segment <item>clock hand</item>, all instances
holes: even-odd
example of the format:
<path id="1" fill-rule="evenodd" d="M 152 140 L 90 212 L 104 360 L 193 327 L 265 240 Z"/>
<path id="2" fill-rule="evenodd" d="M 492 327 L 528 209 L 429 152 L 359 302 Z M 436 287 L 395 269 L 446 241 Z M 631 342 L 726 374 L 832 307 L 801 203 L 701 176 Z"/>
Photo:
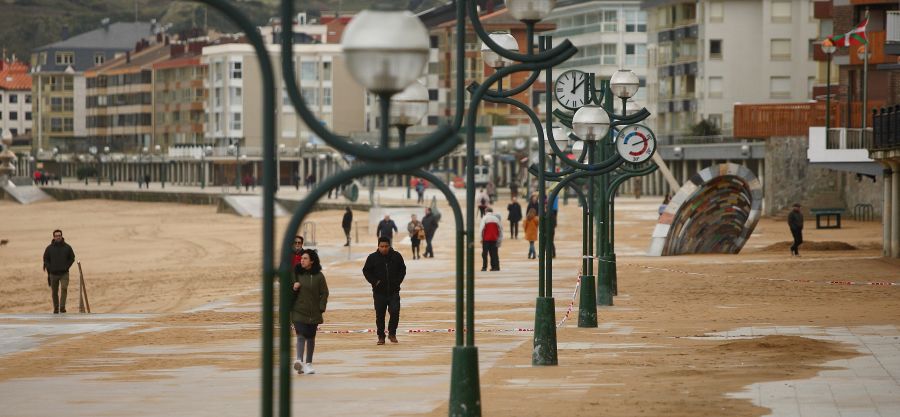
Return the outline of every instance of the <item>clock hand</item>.
<path id="1" fill-rule="evenodd" d="M 574 85 L 571 91 L 571 93 L 575 93 L 578 88 L 582 85 L 584 84 L 586 76 L 581 79 L 581 81 Z"/>

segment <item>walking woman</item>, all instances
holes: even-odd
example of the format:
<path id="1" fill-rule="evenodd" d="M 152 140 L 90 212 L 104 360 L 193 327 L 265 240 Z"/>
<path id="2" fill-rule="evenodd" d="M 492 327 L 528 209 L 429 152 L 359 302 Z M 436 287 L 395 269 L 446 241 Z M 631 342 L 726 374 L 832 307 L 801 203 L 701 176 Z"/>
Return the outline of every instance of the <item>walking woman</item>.
<path id="1" fill-rule="evenodd" d="M 536 258 L 536 253 L 534 244 L 538 237 L 538 232 L 539 220 L 535 209 L 533 208 L 527 210 L 526 218 L 524 222 L 524 229 L 525 237 L 529 242 L 529 246 L 528 259 L 532 259 Z"/>
<path id="2" fill-rule="evenodd" d="M 426 237 L 424 227 L 415 214 L 411 215 L 411 221 L 408 223 L 407 228 L 411 242 L 412 248 L 413 259 L 420 259 L 420 250 L 421 240 Z"/>
<path id="3" fill-rule="evenodd" d="M 300 374 L 315 374 L 312 365 L 317 325 L 323 323 L 323 314 L 326 310 L 329 291 L 325 278 L 321 271 L 321 264 L 317 253 L 311 249 L 302 250 L 300 263 L 296 266 L 293 281 L 294 300 L 291 317 L 297 336 L 297 353 L 293 368 Z"/>

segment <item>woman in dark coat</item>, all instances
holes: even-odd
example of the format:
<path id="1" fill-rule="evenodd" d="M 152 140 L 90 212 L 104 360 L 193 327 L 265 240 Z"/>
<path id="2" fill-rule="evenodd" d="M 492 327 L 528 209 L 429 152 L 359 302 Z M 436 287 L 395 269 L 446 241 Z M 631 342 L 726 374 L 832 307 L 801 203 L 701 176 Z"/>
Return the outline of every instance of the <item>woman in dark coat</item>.
<path id="1" fill-rule="evenodd" d="M 307 249 L 302 251 L 300 263 L 296 266 L 293 279 L 294 300 L 291 313 L 291 317 L 297 336 L 297 355 L 294 364 L 294 369 L 300 374 L 314 374 L 315 370 L 311 367 L 314 351 L 317 326 L 323 322 L 323 314 L 326 310 L 329 291 L 325 278 L 321 271 L 320 259 L 315 251 Z M 306 352 L 306 361 L 302 360 Z"/>

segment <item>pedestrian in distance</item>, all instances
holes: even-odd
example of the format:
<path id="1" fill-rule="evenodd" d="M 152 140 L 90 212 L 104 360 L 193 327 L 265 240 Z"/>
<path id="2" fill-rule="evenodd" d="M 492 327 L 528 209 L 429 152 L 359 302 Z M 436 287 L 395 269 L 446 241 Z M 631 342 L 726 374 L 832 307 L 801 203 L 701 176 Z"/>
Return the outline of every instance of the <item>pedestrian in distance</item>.
<path id="1" fill-rule="evenodd" d="M 75 255 L 71 246 L 65 242 L 62 231 L 58 229 L 53 231 L 52 236 L 52 240 L 45 250 L 43 257 L 43 270 L 48 273 L 48 285 L 51 289 L 51 295 L 53 306 L 53 314 L 66 313 L 66 308 L 67 290 L 69 282 L 69 270 L 75 261 Z"/>
<path id="2" fill-rule="evenodd" d="M 539 211 L 538 193 L 534 191 L 529 198 L 529 200 L 526 209 L 526 213 L 530 210 L 534 209 L 537 214 Z"/>
<path id="3" fill-rule="evenodd" d="M 431 208 L 425 208 L 425 215 L 422 220 L 425 234 L 426 245 L 424 257 L 434 257 L 432 242 L 437 229 L 439 226 L 439 217 L 433 213 Z"/>
<path id="4" fill-rule="evenodd" d="M 660 206 L 659 205 L 658 212 L 658 213 L 660 217 L 664 212 L 668 204 L 670 203 L 671 197 L 669 194 L 666 194 L 663 201 Z"/>
<path id="5" fill-rule="evenodd" d="M 486 210 L 490 205 L 490 198 L 486 191 L 484 186 L 476 197 L 477 205 L 478 203 L 479 216 L 482 217 L 485 215 Z"/>
<path id="6" fill-rule="evenodd" d="M 399 230 L 396 225 L 391 219 L 389 215 L 386 214 L 383 220 L 378 223 L 376 230 L 376 237 L 381 238 L 386 238 L 390 241 L 394 240 L 393 239 L 393 233 Z"/>
<path id="7" fill-rule="evenodd" d="M 794 241 L 792 246 L 790 247 L 792 256 L 800 256 L 799 251 L 799 247 L 803 242 L 802 232 L 803 226 L 803 217 L 800 210 L 802 206 L 798 203 L 795 203 L 790 213 L 789 213 L 787 222 Z"/>
<path id="8" fill-rule="evenodd" d="M 489 200 L 489 204 L 493 204 L 493 202 L 497 200 L 496 199 L 497 194 L 496 192 L 496 188 L 493 182 L 488 182 L 486 186 L 486 190 Z"/>
<path id="9" fill-rule="evenodd" d="M 417 204 L 421 204 L 424 203 L 425 183 L 424 179 L 419 178 L 416 183 L 415 188 L 417 195 Z"/>
<path id="10" fill-rule="evenodd" d="M 292 267 L 296 267 L 300 263 L 302 254 L 304 241 L 304 237 L 300 235 L 295 235 L 293 244 L 293 248 L 294 255 L 292 261 Z"/>
<path id="11" fill-rule="evenodd" d="M 538 237 L 539 224 L 539 220 L 536 209 L 532 208 L 527 211 L 523 227 L 524 229 L 525 237 L 529 242 L 528 260 L 536 258 L 535 243 Z"/>
<path id="12" fill-rule="evenodd" d="M 514 196 L 518 197 L 519 190 L 517 189 L 519 188 L 517 179 L 514 178 L 510 180 L 510 182 L 509 186 L 511 195 Z"/>
<path id="13" fill-rule="evenodd" d="M 482 255 L 483 265 L 481 271 L 486 271 L 488 264 L 488 256 L 490 260 L 491 271 L 499 271 L 500 267 L 498 250 L 502 242 L 503 234 L 499 216 L 493 213 L 492 209 L 488 208 L 485 215 L 482 219 L 480 229 L 482 245 Z"/>
<path id="14" fill-rule="evenodd" d="M 420 241 L 425 239 L 425 235 L 424 228 L 421 221 L 417 220 L 417 216 L 412 213 L 411 220 L 406 227 L 411 241 L 411 247 L 414 260 L 420 258 Z"/>
<path id="15" fill-rule="evenodd" d="M 348 205 L 345 209 L 345 212 L 342 219 L 342 228 L 344 232 L 346 238 L 346 242 L 344 246 L 350 246 L 351 239 L 350 234 L 353 218 L 353 214 L 351 209 Z"/>
<path id="16" fill-rule="evenodd" d="M 517 239 L 518 233 L 518 224 L 522 217 L 521 205 L 517 201 L 516 195 L 512 195 L 510 204 L 507 206 L 508 214 L 508 220 L 510 224 L 510 237 L 513 239 Z"/>
<path id="17" fill-rule="evenodd" d="M 387 336 L 392 343 L 399 343 L 396 336 L 401 306 L 400 301 L 400 294 L 401 286 L 406 274 L 406 267 L 402 255 L 391 247 L 391 241 L 384 237 L 379 237 L 377 250 L 368 256 L 362 271 L 372 289 L 376 319 L 376 329 L 378 338 L 377 345 L 385 345 L 385 311 L 390 314 L 387 330 Z"/>
<path id="18" fill-rule="evenodd" d="M 300 374 L 316 374 L 312 366 L 316 334 L 318 325 L 323 323 L 323 314 L 326 310 L 329 292 L 326 280 L 322 270 L 319 258 L 315 251 L 307 249 L 302 251 L 301 260 L 294 270 L 292 289 L 294 293 L 294 300 L 291 313 L 291 318 L 297 337 L 297 352 L 293 367 Z M 303 360 L 305 352 L 305 361 Z"/>

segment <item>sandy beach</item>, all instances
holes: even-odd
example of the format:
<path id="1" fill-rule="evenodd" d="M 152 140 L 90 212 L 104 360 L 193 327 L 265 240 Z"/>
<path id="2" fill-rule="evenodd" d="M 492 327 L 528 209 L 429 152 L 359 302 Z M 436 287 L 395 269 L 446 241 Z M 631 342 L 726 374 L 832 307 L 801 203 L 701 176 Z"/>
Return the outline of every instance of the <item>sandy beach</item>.
<path id="1" fill-rule="evenodd" d="M 743 328 L 851 328 L 900 325 L 900 285 L 900 262 L 881 258 L 881 223 L 845 220 L 842 229 L 817 230 L 807 217 L 802 258 L 791 257 L 786 246 L 790 236 L 784 219 L 762 218 L 742 254 L 644 257 L 656 218 L 657 200 L 621 198 L 615 203 L 619 288 L 614 307 L 599 307 L 599 328 L 577 328 L 577 299 L 568 320 L 558 328 L 559 367 L 531 367 L 531 332 L 515 330 L 533 327 L 538 262 L 526 259 L 527 241 L 506 238 L 500 250 L 500 272 L 476 272 L 476 342 L 480 348 L 482 414 L 493 416 L 763 416 L 771 411 L 732 395 L 753 383 L 810 378 L 827 369 L 826 362 L 860 357 L 860 351 L 842 342 L 782 334 L 750 338 L 720 338 L 713 335 Z M 22 206 L 0 200 L 0 238 L 10 240 L 0 251 L 0 325 L 44 320 L 52 308 L 40 258 L 54 228 L 62 229 L 81 264 L 88 288 L 93 319 L 128 324 L 90 332 L 51 332 L 33 337 L 30 348 L 0 353 L 0 400 L 30 391 L 28 381 L 74 378 L 150 391 L 177 379 L 170 371 L 195 367 L 246 376 L 243 386 L 258 386 L 261 233 L 260 220 L 216 213 L 213 206 L 80 200 Z M 318 375 L 295 376 L 295 396 L 328 398 L 305 403 L 307 415 L 446 415 L 452 334 L 443 330 L 453 327 L 453 217 L 445 214 L 436 238 L 434 259 L 412 260 L 407 243 L 396 244 L 407 262 L 399 345 L 376 347 L 373 333 L 339 333 L 374 328 L 371 295 L 360 271 L 365 256 L 374 250 L 375 240 L 367 230 L 360 230 L 360 241 L 345 249 L 339 211 L 319 211 L 307 219 L 317 223 L 319 246 L 331 294 L 316 350 Z M 575 204 L 561 207 L 554 285 L 558 321 L 563 319 L 572 303 L 581 256 L 581 211 Z M 355 383 L 379 385 L 382 378 L 392 388 L 390 401 L 370 403 L 359 412 L 338 403 L 354 399 Z M 192 402 L 172 395 L 156 399 L 193 415 L 188 409 L 230 416 L 227 404 L 197 394 Z M 77 284 L 70 283 L 67 321 L 77 315 Z M 65 408 L 73 415 L 91 415 L 95 410 L 72 399 Z M 46 415 L 43 408 L 34 405 L 11 415 Z M 245 403 L 257 408 L 252 392 L 235 402 L 235 411 Z M 164 405 L 132 415 L 151 415 L 167 409 Z M 279 217 L 279 240 L 288 219 Z M 402 230 L 408 219 L 395 219 Z"/>

